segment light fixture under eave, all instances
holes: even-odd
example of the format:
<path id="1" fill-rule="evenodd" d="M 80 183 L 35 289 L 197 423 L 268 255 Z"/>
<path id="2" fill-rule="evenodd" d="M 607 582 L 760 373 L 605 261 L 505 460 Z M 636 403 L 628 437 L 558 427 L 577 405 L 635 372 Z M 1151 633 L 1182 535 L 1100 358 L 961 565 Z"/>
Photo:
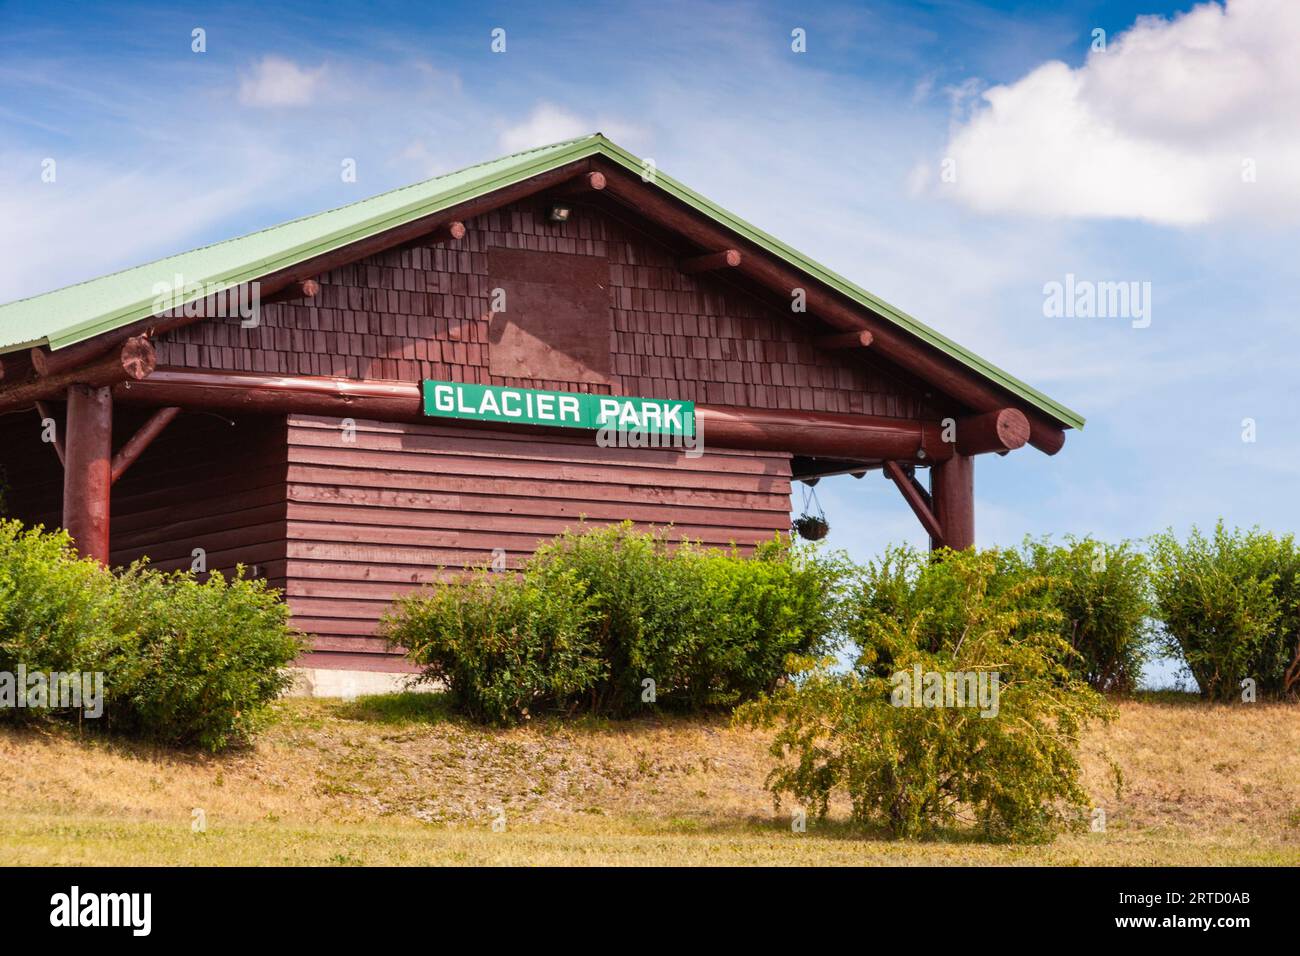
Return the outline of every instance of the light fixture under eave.
<path id="1" fill-rule="evenodd" d="M 568 204 L 554 203 L 549 206 L 548 213 L 548 218 L 550 221 L 560 223 L 568 221 L 571 214 L 571 208 Z"/>

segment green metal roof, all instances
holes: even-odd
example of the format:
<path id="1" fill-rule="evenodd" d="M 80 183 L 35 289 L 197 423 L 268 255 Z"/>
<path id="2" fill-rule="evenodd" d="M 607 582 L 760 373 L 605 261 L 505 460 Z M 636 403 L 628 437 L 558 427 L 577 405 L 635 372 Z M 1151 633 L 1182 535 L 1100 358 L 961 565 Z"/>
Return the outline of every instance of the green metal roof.
<path id="1" fill-rule="evenodd" d="M 0 306 L 0 353 L 43 344 L 55 350 L 152 316 L 159 283 L 171 283 L 177 274 L 187 283 L 226 287 L 252 280 L 572 162 L 597 155 L 641 175 L 642 161 L 598 133 L 510 155 L 327 211 L 30 298 Z M 656 170 L 654 184 L 714 221 L 833 288 L 1069 427 L 1082 428 L 1085 420 L 1076 413 L 799 252 Z"/>

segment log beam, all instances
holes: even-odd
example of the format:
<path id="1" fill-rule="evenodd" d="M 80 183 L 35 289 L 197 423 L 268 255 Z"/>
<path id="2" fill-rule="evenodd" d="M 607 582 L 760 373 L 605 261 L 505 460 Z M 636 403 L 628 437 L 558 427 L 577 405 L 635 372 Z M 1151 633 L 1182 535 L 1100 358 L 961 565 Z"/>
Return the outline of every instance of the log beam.
<path id="1" fill-rule="evenodd" d="M 975 545 L 974 488 L 974 458 L 958 454 L 945 461 L 935 464 L 931 469 L 931 492 L 934 513 L 940 525 L 943 546 L 962 551 Z"/>
<path id="2" fill-rule="evenodd" d="M 813 340 L 814 346 L 820 349 L 829 350 L 855 349 L 870 347 L 874 339 L 871 332 L 863 330 L 856 332 L 850 332 L 819 336 Z"/>
<path id="3" fill-rule="evenodd" d="M 0 356 L 0 382 L 7 383 L 21 382 L 35 374 L 29 353 L 25 352 L 11 352 Z"/>
<path id="4" fill-rule="evenodd" d="M 686 274 L 697 274 L 739 267 L 743 259 L 742 253 L 735 249 L 725 249 L 718 252 L 706 254 L 679 260 L 677 266 L 679 271 Z"/>
<path id="5" fill-rule="evenodd" d="M 936 550 L 945 546 L 944 530 L 939 520 L 932 510 L 931 501 L 925 496 L 913 477 L 897 461 L 885 461 L 884 466 L 885 474 L 892 480 L 929 535 L 932 549 Z"/>
<path id="6" fill-rule="evenodd" d="M 462 240 L 467 232 L 464 223 L 458 220 L 453 220 L 440 226 L 424 238 L 426 242 L 439 243 Z"/>
<path id="7" fill-rule="evenodd" d="M 109 560 L 109 533 L 111 476 L 112 396 L 110 387 L 73 384 L 67 390 L 66 462 L 64 472 L 63 523 L 80 555 L 107 564 Z"/>
<path id="8" fill-rule="evenodd" d="M 795 289 L 802 289 L 808 312 L 840 331 L 871 331 L 875 348 L 883 357 L 979 413 L 1005 408 L 1008 396 L 951 357 L 920 342 L 896 324 L 871 313 L 800 272 L 768 255 L 744 255 L 738 271 L 752 280 L 789 298 Z M 736 238 L 723 228 L 707 221 L 661 191 L 616 167 L 601 165 L 608 181 L 606 193 L 640 214 L 664 224 L 698 245 L 715 248 L 731 246 Z M 1061 426 L 1038 409 L 1024 411 L 1031 425 L 1030 444 L 1049 454 L 1055 454 L 1064 445 L 1064 432 Z"/>
<path id="9" fill-rule="evenodd" d="M 307 278 L 292 283 L 280 290 L 268 296 L 263 297 L 259 296 L 260 305 L 266 305 L 280 302 L 314 298 L 320 292 L 320 283 L 314 278 Z"/>
<path id="10" fill-rule="evenodd" d="M 425 417 L 420 384 L 339 378 L 194 371 L 170 368 L 157 370 L 147 380 L 122 382 L 113 392 L 118 401 L 156 406 L 181 406 L 233 413 L 304 414 L 457 425 L 482 423 Z M 709 446 L 769 450 L 858 461 L 893 460 L 920 463 L 942 461 L 954 454 L 952 443 L 943 442 L 941 424 L 862 415 L 697 405 L 696 412 L 706 452 Z"/>
<path id="11" fill-rule="evenodd" d="M 905 421 L 874 416 L 701 405 L 696 405 L 696 412 L 706 449 L 710 445 L 772 451 L 784 451 L 808 456 L 863 460 L 893 459 L 919 463 L 952 455 L 951 446 L 941 442 L 942 430 L 938 423 Z"/>
<path id="12" fill-rule="evenodd" d="M 962 419 L 956 423 L 956 449 L 958 453 L 967 456 L 992 452 L 1003 453 L 1023 447 L 1030 438 L 1030 425 L 1025 415 L 1017 409 L 1009 407 Z"/>
<path id="13" fill-rule="evenodd" d="M 607 180 L 603 173 L 597 172 L 590 172 L 578 176 L 550 191 L 547 195 L 553 198 L 579 198 L 603 191 L 606 187 Z"/>
<path id="14" fill-rule="evenodd" d="M 113 456 L 111 464 L 111 483 L 116 483 L 120 478 L 181 411 L 181 407 L 169 406 L 158 409 Z"/>
<path id="15" fill-rule="evenodd" d="M 119 343 L 114 351 L 85 366 L 28 381 L 6 388 L 0 388 L 0 413 L 25 408 L 37 401 L 61 398 L 70 385 L 113 386 L 125 381 L 139 381 L 150 375 L 156 366 L 156 353 L 148 339 L 138 335 Z"/>

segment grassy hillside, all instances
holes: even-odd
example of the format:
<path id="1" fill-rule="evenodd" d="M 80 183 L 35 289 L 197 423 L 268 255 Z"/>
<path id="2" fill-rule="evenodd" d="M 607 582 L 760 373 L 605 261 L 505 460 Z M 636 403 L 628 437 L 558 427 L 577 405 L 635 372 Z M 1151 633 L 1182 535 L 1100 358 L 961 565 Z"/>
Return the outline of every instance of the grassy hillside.
<path id="1" fill-rule="evenodd" d="M 1106 832 L 1066 836 L 1042 848 L 987 845 L 960 838 L 908 843 L 850 833 L 836 818 L 796 835 L 761 786 L 768 764 L 764 734 L 731 728 L 725 719 L 662 719 L 622 723 L 539 720 L 515 730 L 485 730 L 448 716 L 438 695 L 400 695 L 353 702 L 290 700 L 278 703 L 278 718 L 252 749 L 220 757 L 159 751 L 61 730 L 0 730 L 0 864 L 436 864 L 515 863 L 548 864 L 941 863 L 1300 864 L 1300 706 L 1212 706 L 1178 695 L 1153 695 L 1120 703 L 1118 720 L 1089 734 L 1084 750 L 1087 790 L 1107 816 Z M 194 808 L 204 811 L 206 833 L 191 829 Z M 492 820 L 504 815 L 504 830 L 494 832 Z"/>

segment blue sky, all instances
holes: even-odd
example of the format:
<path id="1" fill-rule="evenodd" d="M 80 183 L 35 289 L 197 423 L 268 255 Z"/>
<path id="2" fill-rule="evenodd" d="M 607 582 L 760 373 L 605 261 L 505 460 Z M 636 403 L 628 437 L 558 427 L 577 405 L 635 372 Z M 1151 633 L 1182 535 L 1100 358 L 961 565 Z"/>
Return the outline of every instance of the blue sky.
<path id="1" fill-rule="evenodd" d="M 1225 519 L 1289 532 L 1297 519 L 1296 254 L 1300 216 L 1300 4 L 1278 0 L 1236 0 L 1228 5 L 1157 2 L 777 4 L 756 3 L 516 4 L 91 5 L 2 3 L 0 8 L 0 300 L 7 301 L 376 193 L 506 152 L 598 129 L 690 185 L 1084 414 L 1089 423 L 1053 458 L 1028 450 L 977 465 L 978 540 L 983 545 L 1016 543 L 1025 533 L 1089 533 L 1112 539 Z M 890 541 L 924 542 L 921 530 L 894 489 L 876 475 L 824 481 L 817 490 L 833 527 L 831 542 L 865 558 Z M 1066 278 L 1151 283 L 1151 324 L 1138 329 L 1126 318 L 1046 318 L 1043 286 Z M 506 30 L 506 52 L 490 51 L 492 29 Z M 790 49 L 793 29 L 806 30 L 807 52 Z M 356 160 L 357 182 L 340 180 L 343 160 Z M 56 160 L 56 182 L 41 181 L 44 160 Z M 191 51 L 194 29 L 205 30 L 206 52 Z M 1107 50 L 1090 52 L 1097 28 L 1106 31 Z M 956 181 L 942 181 L 944 159 L 955 160 Z M 1255 441 L 1243 441 L 1243 419 L 1255 421 Z"/>

